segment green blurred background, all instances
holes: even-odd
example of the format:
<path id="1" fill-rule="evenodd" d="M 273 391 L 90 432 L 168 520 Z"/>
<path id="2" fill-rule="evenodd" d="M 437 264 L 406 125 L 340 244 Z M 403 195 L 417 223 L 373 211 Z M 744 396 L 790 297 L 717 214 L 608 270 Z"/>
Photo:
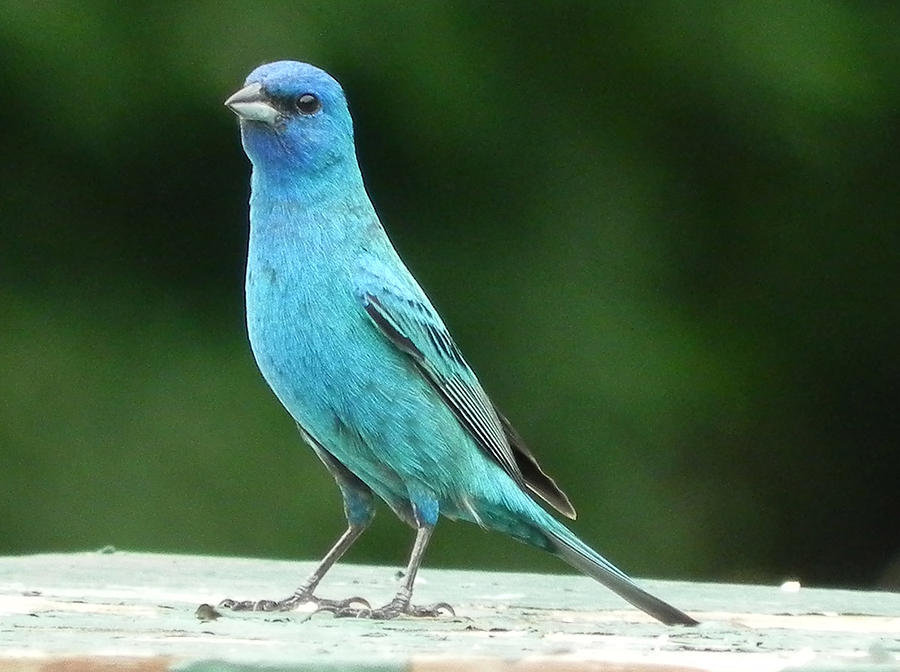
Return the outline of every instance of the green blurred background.
<path id="1" fill-rule="evenodd" d="M 369 189 L 393 240 L 437 306 L 484 383 L 579 509 L 578 532 L 634 575 L 771 582 L 790 577 L 824 585 L 897 586 L 900 364 L 898 280 L 900 237 L 900 4 L 818 0 L 731 2 L 118 2 L 0 2 L 0 149 L 0 492 L 0 554 L 87 549 L 110 544 L 123 549 L 317 559 L 344 527 L 337 489 L 259 376 L 245 338 L 242 297 L 249 167 L 240 149 L 236 119 L 221 104 L 255 65 L 287 57 L 318 63 L 344 83 L 356 122 L 359 153 Z M 428 565 L 564 571 L 562 563 L 469 525 L 442 523 L 427 557 Z M 384 508 L 349 560 L 402 565 L 412 532 Z"/>

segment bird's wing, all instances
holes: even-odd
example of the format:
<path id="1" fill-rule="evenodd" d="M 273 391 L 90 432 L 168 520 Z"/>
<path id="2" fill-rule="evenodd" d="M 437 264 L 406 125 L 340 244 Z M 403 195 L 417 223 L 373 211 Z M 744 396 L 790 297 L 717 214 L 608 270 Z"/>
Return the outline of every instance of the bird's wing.
<path id="1" fill-rule="evenodd" d="M 396 347 L 409 356 L 417 369 L 438 393 L 482 450 L 495 461 L 521 486 L 526 487 L 568 518 L 575 518 L 575 512 L 568 498 L 549 476 L 545 474 L 510 423 L 493 405 L 431 304 L 418 287 L 394 281 L 386 268 L 370 259 L 364 266 L 357 289 L 365 310 L 375 325 Z"/>

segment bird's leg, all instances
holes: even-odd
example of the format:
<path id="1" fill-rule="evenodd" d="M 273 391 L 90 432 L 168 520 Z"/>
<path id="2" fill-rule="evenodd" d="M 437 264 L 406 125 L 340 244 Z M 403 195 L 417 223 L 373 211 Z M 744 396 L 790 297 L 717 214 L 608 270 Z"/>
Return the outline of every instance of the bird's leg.
<path id="1" fill-rule="evenodd" d="M 455 616 L 453 608 L 448 603 L 442 602 L 426 606 L 419 606 L 411 604 L 411 598 L 415 579 L 433 530 L 433 525 L 420 525 L 417 529 L 417 533 L 402 586 L 392 601 L 385 606 L 375 609 L 351 607 L 338 608 L 320 607 L 320 610 L 332 611 L 337 617 L 353 617 L 370 618 L 378 620 L 387 620 L 402 615 L 418 617 L 432 617 L 439 616 L 443 611 Z"/>
<path id="2" fill-rule="evenodd" d="M 238 601 L 231 599 L 226 599 L 220 602 L 218 606 L 236 611 L 290 611 L 305 603 L 315 603 L 319 608 L 332 609 L 351 608 L 354 603 L 369 607 L 369 602 L 360 597 L 353 597 L 342 600 L 330 600 L 316 597 L 313 592 L 326 573 L 343 554 L 347 551 L 369 525 L 355 525 L 351 523 L 343 534 L 329 551 L 304 584 L 300 587 L 290 596 L 281 600 L 262 600 L 254 601 L 250 600 Z"/>
<path id="3" fill-rule="evenodd" d="M 329 569 L 339 560 L 371 523 L 375 512 L 373 495 L 370 489 L 331 454 L 302 427 L 297 425 L 302 437 L 312 448 L 334 478 L 341 491 L 348 528 L 328 552 L 305 583 L 290 596 L 281 600 L 237 601 L 230 599 L 223 600 L 218 606 L 237 611 L 290 611 L 305 603 L 313 603 L 321 608 L 332 609 L 350 608 L 355 604 L 369 608 L 369 602 L 360 597 L 353 597 L 343 600 L 328 600 L 316 597 L 313 592 Z"/>
<path id="4" fill-rule="evenodd" d="M 390 619 L 402 615 L 425 617 L 439 616 L 443 610 L 455 616 L 453 609 L 446 601 L 426 606 L 412 605 L 411 600 L 415 579 L 423 558 L 425 550 L 433 532 L 433 526 L 423 525 L 417 529 L 417 533 L 402 586 L 394 598 L 388 605 L 372 610 L 368 617 L 375 619 Z"/>

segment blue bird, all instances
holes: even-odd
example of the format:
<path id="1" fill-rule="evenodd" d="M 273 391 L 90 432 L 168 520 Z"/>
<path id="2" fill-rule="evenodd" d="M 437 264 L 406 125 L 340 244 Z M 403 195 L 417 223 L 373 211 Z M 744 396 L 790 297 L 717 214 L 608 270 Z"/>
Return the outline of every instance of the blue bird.
<path id="1" fill-rule="evenodd" d="M 299 62 L 283 61 L 260 65 L 225 103 L 240 119 L 242 145 L 252 164 L 249 249 L 246 276 L 247 325 L 252 350 L 263 377 L 298 425 L 301 434 L 331 473 L 341 491 L 348 527 L 309 578 L 293 595 L 281 601 L 223 601 L 220 605 L 234 609 L 286 610 L 311 601 L 344 615 L 390 618 L 400 615 L 436 615 L 449 605 L 416 606 L 411 603 L 414 579 L 439 516 L 467 521 L 553 553 L 665 624 L 696 624 L 693 618 L 641 589 L 633 580 L 585 544 L 540 505 L 538 500 L 571 519 L 576 516 L 569 499 L 541 467 L 503 414 L 493 405 L 433 306 L 394 249 L 367 195 L 356 157 L 351 117 L 341 85 L 321 69 Z M 332 602 L 315 597 L 313 592 L 328 570 L 372 522 L 376 495 L 417 532 L 401 588 L 389 605 L 373 610 L 360 598 Z"/>

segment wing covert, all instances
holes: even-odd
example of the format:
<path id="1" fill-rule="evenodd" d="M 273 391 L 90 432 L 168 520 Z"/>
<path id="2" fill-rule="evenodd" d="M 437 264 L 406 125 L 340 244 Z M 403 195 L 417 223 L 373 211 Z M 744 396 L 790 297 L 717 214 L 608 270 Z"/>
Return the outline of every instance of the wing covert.
<path id="1" fill-rule="evenodd" d="M 574 519 L 575 512 L 566 496 L 542 470 L 508 420 L 495 408 L 460 352 L 442 321 L 421 291 L 400 291 L 381 276 L 372 277 L 371 269 L 367 269 L 365 287 L 358 288 L 364 309 L 374 323 L 396 347 L 409 356 L 419 371 L 441 397 L 483 451 L 499 464 L 520 486 L 526 487 L 564 515 Z"/>

